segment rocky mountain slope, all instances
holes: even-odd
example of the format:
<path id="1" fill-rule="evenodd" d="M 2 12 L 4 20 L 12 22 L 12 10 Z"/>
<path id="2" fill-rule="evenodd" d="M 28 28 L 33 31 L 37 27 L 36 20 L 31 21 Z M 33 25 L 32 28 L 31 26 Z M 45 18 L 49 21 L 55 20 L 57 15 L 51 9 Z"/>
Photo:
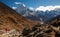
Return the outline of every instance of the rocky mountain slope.
<path id="1" fill-rule="evenodd" d="M 23 32 L 23 36 L 30 37 L 60 37 L 60 15 L 57 16 L 53 18 L 51 19 L 53 20 L 49 20 L 52 22 L 45 24 L 38 24 L 33 27 L 32 26 L 32 30 L 28 29 L 24 29 Z"/>
<path id="2" fill-rule="evenodd" d="M 59 15 L 55 17 L 50 19 L 49 21 L 51 25 L 56 26 L 56 27 L 60 26 L 60 15 Z"/>
<path id="3" fill-rule="evenodd" d="M 25 27 L 29 27 L 30 28 L 36 24 L 36 22 L 28 19 L 22 16 L 12 9 L 10 8 L 6 5 L 0 2 L 0 29 L 6 29 L 4 28 L 9 27 L 11 29 L 15 29 L 19 31 L 22 31 Z"/>

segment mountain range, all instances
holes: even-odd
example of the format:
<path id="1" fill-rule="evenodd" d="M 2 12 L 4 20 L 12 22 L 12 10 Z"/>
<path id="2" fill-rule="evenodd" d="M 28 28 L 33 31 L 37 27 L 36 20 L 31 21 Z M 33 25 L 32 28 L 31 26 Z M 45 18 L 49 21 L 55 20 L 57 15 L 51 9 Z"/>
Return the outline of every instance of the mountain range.
<path id="1" fill-rule="evenodd" d="M 45 12 L 43 11 L 36 10 L 38 11 L 32 10 L 26 7 L 21 4 L 20 5 L 20 6 L 16 8 L 16 10 L 19 14 L 23 15 L 23 16 L 33 20 L 40 21 L 48 21 L 46 20 L 57 16 L 58 15 L 60 15 L 60 9 L 58 8 L 55 9 L 50 11 L 46 10 Z"/>

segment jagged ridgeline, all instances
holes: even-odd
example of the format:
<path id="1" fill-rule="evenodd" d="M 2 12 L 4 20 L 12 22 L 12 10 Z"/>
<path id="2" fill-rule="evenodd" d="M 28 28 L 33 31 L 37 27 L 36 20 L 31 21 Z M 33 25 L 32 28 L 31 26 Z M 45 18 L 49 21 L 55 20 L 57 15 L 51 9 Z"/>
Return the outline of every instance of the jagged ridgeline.
<path id="1" fill-rule="evenodd" d="M 36 23 L 36 22 L 28 19 L 22 16 L 12 9 L 5 4 L 1 2 L 0 3 L 0 29 L 5 29 L 3 28 L 9 27 L 11 29 L 15 29 L 19 31 L 22 31 L 25 27 L 29 27 L 29 28 L 33 27 Z"/>

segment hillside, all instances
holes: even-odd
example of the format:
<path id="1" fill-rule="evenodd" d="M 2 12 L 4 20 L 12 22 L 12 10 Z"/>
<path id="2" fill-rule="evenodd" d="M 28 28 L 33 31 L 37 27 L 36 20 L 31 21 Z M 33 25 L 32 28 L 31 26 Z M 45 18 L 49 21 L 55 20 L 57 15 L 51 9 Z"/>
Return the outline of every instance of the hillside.
<path id="1" fill-rule="evenodd" d="M 6 5 L 0 2 L 0 29 L 5 29 L 3 28 L 9 27 L 11 29 L 15 29 L 19 31 L 22 31 L 25 27 L 29 27 L 30 28 L 36 24 L 37 23 L 33 21 L 26 18 L 22 16 L 12 9 Z"/>
<path id="2" fill-rule="evenodd" d="M 49 20 L 51 25 L 56 26 L 56 27 L 60 26 L 60 15 L 57 16 Z"/>

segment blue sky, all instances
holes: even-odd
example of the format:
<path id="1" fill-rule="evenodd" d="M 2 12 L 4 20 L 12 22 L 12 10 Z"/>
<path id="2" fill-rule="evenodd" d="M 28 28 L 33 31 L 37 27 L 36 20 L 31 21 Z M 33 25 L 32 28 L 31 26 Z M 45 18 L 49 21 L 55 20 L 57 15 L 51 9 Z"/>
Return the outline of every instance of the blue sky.
<path id="1" fill-rule="evenodd" d="M 16 7 L 20 6 L 14 3 L 15 2 L 20 2 L 24 4 L 28 7 L 31 7 L 36 8 L 40 6 L 53 6 L 60 5 L 60 0 L 0 0 L 2 2 L 6 4 L 11 7 Z"/>

